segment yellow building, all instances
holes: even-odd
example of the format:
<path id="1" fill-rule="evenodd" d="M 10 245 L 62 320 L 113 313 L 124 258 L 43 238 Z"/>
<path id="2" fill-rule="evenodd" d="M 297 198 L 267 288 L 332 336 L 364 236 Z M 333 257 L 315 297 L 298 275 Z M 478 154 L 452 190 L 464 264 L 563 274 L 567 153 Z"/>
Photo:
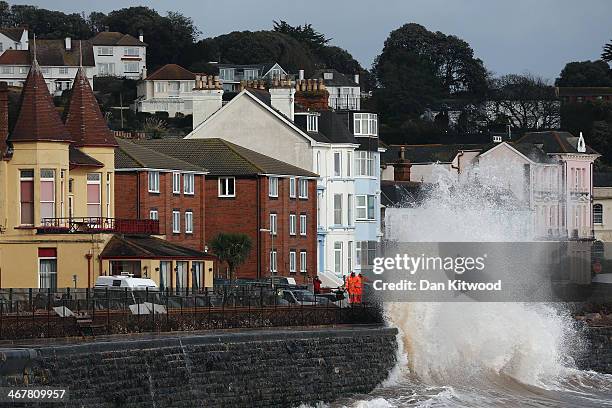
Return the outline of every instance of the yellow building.
<path id="1" fill-rule="evenodd" d="M 88 80 L 81 69 L 77 72 L 64 124 L 55 108 L 38 63 L 34 61 L 23 88 L 19 113 L 13 129 L 9 133 L 7 83 L 0 83 L 0 210 L 0 288 L 41 288 L 92 287 L 99 275 L 124 273 L 126 266 L 136 276 L 148 276 L 167 287 L 176 280 L 184 287 L 212 287 L 212 258 L 206 254 L 171 244 L 159 237 L 150 237 L 159 233 L 159 223 L 153 220 L 118 220 L 114 218 L 114 160 L 116 141 L 104 120 Z M 163 274 L 168 267 L 176 275 L 184 269 L 193 272 L 184 279 L 164 279 Z M 146 236 L 148 247 L 143 248 L 134 243 Z M 109 240 L 114 244 L 107 248 Z"/>

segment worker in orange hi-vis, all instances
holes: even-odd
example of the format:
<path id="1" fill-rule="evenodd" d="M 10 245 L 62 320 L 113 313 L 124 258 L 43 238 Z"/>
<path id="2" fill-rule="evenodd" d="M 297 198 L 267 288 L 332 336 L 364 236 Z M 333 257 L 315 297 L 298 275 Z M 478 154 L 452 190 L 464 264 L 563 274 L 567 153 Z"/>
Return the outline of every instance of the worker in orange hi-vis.
<path id="1" fill-rule="evenodd" d="M 347 279 L 347 290 L 349 297 L 349 303 L 352 303 L 351 304 L 355 302 L 355 285 L 356 277 L 354 272 L 351 272 Z"/>
<path id="2" fill-rule="evenodd" d="M 355 277 L 354 284 L 355 299 L 355 303 L 361 303 L 362 301 L 363 287 L 363 277 L 361 273 L 359 273 L 359 275 Z"/>

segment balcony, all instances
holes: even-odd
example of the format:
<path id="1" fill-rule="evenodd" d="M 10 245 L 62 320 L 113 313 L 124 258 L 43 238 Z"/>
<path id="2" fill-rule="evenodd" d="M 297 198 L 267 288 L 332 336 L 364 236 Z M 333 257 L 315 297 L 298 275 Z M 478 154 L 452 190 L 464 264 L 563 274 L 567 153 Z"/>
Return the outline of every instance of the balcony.
<path id="1" fill-rule="evenodd" d="M 159 235 L 159 221 L 146 219 L 122 219 L 99 217 L 74 217 L 70 218 L 44 218 L 41 225 L 36 228 L 38 234 L 53 234 L 76 233 L 90 234 L 95 233 L 145 234 L 148 235 Z"/>

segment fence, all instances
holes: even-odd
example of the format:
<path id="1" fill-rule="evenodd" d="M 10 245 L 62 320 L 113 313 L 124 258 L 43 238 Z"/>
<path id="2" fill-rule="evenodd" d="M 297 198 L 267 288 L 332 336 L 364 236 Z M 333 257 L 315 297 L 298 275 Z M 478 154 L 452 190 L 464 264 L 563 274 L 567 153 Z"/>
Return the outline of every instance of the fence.
<path id="1" fill-rule="evenodd" d="M 378 308 L 364 303 L 349 305 L 346 300 L 333 301 L 329 295 L 314 295 L 300 291 L 290 294 L 283 289 L 260 286 L 218 286 L 211 290 L 199 291 L 170 289 L 163 291 L 133 291 L 126 288 L 82 289 L 66 289 L 62 291 L 54 291 L 43 289 L 0 289 L 0 340 L 8 340 L 78 336 L 92 336 L 100 334 L 119 334 L 143 332 L 184 331 L 235 328 L 256 328 L 282 326 L 299 326 L 378 323 L 382 319 Z"/>

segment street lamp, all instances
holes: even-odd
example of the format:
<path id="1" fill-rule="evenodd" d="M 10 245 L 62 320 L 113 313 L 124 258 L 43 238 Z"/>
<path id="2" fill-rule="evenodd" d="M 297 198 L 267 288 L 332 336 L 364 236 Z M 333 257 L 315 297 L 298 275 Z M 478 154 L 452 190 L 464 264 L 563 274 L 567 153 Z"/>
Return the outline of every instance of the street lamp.
<path id="1" fill-rule="evenodd" d="M 270 234 L 271 238 L 271 252 L 269 253 L 273 254 L 274 252 L 274 235 L 272 228 L 268 229 L 264 228 L 260 228 L 259 232 L 267 232 Z M 272 256 L 270 256 L 270 270 L 271 274 L 274 274 L 276 272 L 273 268 L 272 261 Z M 275 260 L 276 262 L 276 257 Z"/>

